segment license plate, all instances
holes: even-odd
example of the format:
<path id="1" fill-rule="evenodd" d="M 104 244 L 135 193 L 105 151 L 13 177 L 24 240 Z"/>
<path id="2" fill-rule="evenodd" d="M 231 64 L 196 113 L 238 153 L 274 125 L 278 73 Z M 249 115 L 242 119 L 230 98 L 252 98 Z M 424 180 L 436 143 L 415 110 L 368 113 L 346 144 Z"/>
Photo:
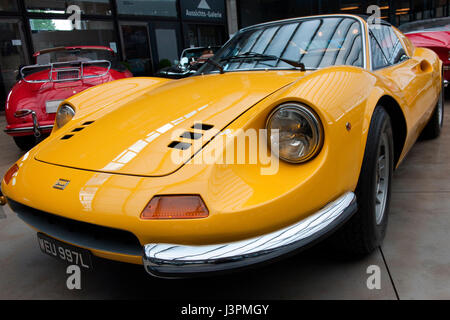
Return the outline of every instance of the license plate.
<path id="1" fill-rule="evenodd" d="M 83 268 L 88 270 L 92 269 L 92 264 L 91 255 L 90 251 L 85 249 L 67 244 L 47 236 L 39 232 L 37 235 L 40 248 L 42 252 L 51 256 L 57 258 L 66 262 L 70 264 L 75 264 Z"/>
<path id="2" fill-rule="evenodd" d="M 56 113 L 59 105 L 63 100 L 49 100 L 45 102 L 46 112 L 46 113 L 50 114 L 52 113 Z"/>

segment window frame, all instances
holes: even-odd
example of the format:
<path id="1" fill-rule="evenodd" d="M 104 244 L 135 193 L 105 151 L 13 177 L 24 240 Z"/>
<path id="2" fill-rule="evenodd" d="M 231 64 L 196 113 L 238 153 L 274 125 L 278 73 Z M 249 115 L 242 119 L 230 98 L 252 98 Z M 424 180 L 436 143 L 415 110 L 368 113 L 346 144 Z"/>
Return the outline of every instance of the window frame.
<path id="1" fill-rule="evenodd" d="M 399 61 L 395 63 L 390 63 L 388 58 L 385 54 L 378 40 L 372 32 L 368 24 L 367 26 L 367 30 L 368 34 L 367 33 L 369 47 L 370 61 L 370 69 L 373 71 L 381 70 L 382 69 L 387 68 L 398 65 L 410 59 L 411 59 L 411 57 L 408 53 L 408 51 L 404 43 L 397 33 L 394 29 L 392 25 L 384 21 L 381 21 L 381 25 L 386 27 L 389 28 L 400 44 L 404 52 L 404 55 L 408 58 Z M 373 59 L 372 45 L 371 40 L 371 36 L 375 40 L 377 47 L 382 53 L 383 56 L 387 62 L 387 65 L 382 67 L 376 68 L 374 68 Z"/>

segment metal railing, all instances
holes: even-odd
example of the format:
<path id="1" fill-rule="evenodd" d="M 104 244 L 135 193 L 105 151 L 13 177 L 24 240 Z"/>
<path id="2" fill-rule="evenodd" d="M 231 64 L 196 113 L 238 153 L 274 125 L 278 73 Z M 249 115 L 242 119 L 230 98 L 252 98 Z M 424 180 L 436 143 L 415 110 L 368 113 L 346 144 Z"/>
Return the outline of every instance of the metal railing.
<path id="1" fill-rule="evenodd" d="M 81 61 L 59 62 L 52 63 L 41 65 L 37 64 L 35 65 L 25 66 L 20 69 L 20 73 L 21 77 L 25 82 L 30 83 L 37 83 L 60 82 L 76 81 L 85 79 L 89 79 L 106 76 L 110 72 L 111 66 L 111 62 L 107 60 L 93 60 L 91 61 Z M 85 75 L 85 71 L 84 69 L 86 66 L 99 65 L 103 64 L 107 65 L 105 72 L 101 74 Z M 35 80 L 25 79 L 36 69 L 40 69 L 44 70 L 49 69 L 48 75 L 48 79 L 43 79 Z M 73 72 L 77 74 L 77 76 L 62 79 L 58 79 L 58 72 Z M 28 74 L 25 72 L 28 71 Z M 56 73 L 56 77 L 54 76 Z"/>

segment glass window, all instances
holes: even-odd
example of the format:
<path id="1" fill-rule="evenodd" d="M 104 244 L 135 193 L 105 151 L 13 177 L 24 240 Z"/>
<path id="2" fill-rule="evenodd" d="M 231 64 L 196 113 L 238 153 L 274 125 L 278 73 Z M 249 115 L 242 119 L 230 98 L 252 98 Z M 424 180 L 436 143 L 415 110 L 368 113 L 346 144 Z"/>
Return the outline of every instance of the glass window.
<path id="1" fill-rule="evenodd" d="M 109 0 L 62 0 L 25 0 L 25 5 L 28 12 L 33 12 L 59 14 L 64 14 L 67 8 L 71 5 L 76 5 L 80 7 L 82 14 L 110 15 L 111 13 L 110 5 Z"/>
<path id="2" fill-rule="evenodd" d="M 372 65 L 372 69 L 376 70 L 382 68 L 383 68 L 389 65 L 387 60 L 382 50 L 374 36 L 372 32 L 370 34 L 370 45 L 371 49 Z"/>
<path id="3" fill-rule="evenodd" d="M 4 102 L 8 93 L 16 81 L 19 67 L 25 65 L 27 62 L 27 56 L 23 32 L 22 22 L 17 19 L 2 19 L 0 22 L 0 98 Z M 1 103 L 0 109 L 3 109 L 4 103 Z"/>
<path id="4" fill-rule="evenodd" d="M 317 10 L 324 12 L 331 12 L 337 9 L 336 0 L 328 0 L 327 3 L 318 3 L 318 0 L 239 0 L 239 20 L 242 28 L 262 22 L 278 20 L 288 18 L 307 16 L 317 14 Z"/>
<path id="5" fill-rule="evenodd" d="M 188 47 L 198 47 L 217 46 L 221 46 L 225 41 L 225 33 L 224 28 L 220 26 L 208 25 L 200 25 L 188 24 L 185 33 L 185 42 Z"/>
<path id="6" fill-rule="evenodd" d="M 362 67 L 363 63 L 362 36 L 359 21 L 353 18 L 330 17 L 328 18 L 317 18 L 301 20 L 287 24 L 279 24 L 263 26 L 249 29 L 237 34 L 234 38 L 215 55 L 214 60 L 223 65 L 225 70 L 236 70 L 269 68 L 278 69 L 291 69 L 292 65 L 276 58 L 279 57 L 299 63 L 303 63 L 307 69 L 321 68 L 333 65 L 350 65 Z M 208 65 L 201 71 L 214 70 L 214 66 Z"/>
<path id="7" fill-rule="evenodd" d="M 51 51 L 42 53 L 36 58 L 36 63 L 41 65 L 53 63 L 58 62 L 81 61 L 106 60 L 113 62 L 115 56 L 113 52 L 109 50 L 104 49 L 86 48 L 78 48 L 72 49 L 58 48 Z"/>
<path id="8" fill-rule="evenodd" d="M 32 38 L 35 51 L 39 51 L 43 49 L 61 46 L 95 45 L 110 47 L 115 50 L 116 44 L 115 35 L 112 22 L 85 20 L 81 21 L 81 30 L 75 30 L 71 22 L 66 19 L 30 19 L 30 24 L 32 32 Z"/>
<path id="9" fill-rule="evenodd" d="M 0 0 L 0 11 L 10 11 L 8 12 L 16 11 L 18 10 L 17 3 L 17 1 L 15 0 Z"/>
<path id="10" fill-rule="evenodd" d="M 411 4 L 410 0 L 399 0 L 401 1 L 396 1 L 393 3 L 395 10 L 395 22 L 397 25 L 401 25 L 403 23 L 409 22 L 411 19 L 411 11 L 412 13 L 411 7 L 410 9 Z"/>
<path id="11" fill-rule="evenodd" d="M 155 33 L 159 60 L 158 67 L 162 68 L 167 65 L 177 64 L 175 62 L 179 59 L 178 54 L 177 33 L 175 28 L 155 28 Z"/>
<path id="12" fill-rule="evenodd" d="M 436 0 L 436 10 L 435 17 L 443 17 L 447 16 L 447 0 Z"/>
<path id="13" fill-rule="evenodd" d="M 126 59 L 126 63 L 131 72 L 136 76 L 149 76 L 152 72 L 152 62 L 150 50 L 150 44 L 148 28 L 148 23 L 140 23 L 120 22 L 120 29 L 123 42 L 123 46 L 124 58 Z"/>
<path id="14" fill-rule="evenodd" d="M 117 10 L 119 14 L 128 15 L 141 15 L 158 16 L 173 17 L 177 17 L 176 0 L 117 0 Z"/>
<path id="15" fill-rule="evenodd" d="M 370 31 L 371 33 L 371 40 L 374 69 L 377 69 L 387 65 L 390 65 L 398 63 L 407 58 L 406 53 L 399 39 L 391 27 L 386 25 L 380 25 L 378 26 L 373 26 Z M 380 47 L 383 54 L 384 59 L 380 59 L 379 52 Z"/>

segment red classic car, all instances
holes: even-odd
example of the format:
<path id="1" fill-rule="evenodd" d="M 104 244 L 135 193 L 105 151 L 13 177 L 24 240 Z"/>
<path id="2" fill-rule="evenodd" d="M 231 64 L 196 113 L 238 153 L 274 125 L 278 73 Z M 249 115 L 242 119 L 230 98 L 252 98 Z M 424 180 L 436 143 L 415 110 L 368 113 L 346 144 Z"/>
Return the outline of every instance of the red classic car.
<path id="1" fill-rule="evenodd" d="M 113 50 L 109 48 L 100 46 L 78 46 L 76 47 L 61 47 L 43 50 L 34 54 L 35 64 L 21 67 L 18 76 L 18 81 L 14 86 L 7 97 L 5 110 L 7 123 L 5 132 L 14 138 L 15 143 L 23 150 L 27 150 L 34 146 L 39 140 L 51 132 L 55 118 L 55 114 L 60 103 L 65 99 L 88 88 L 107 82 L 123 78 L 132 77 L 131 73 L 117 60 Z"/>
<path id="2" fill-rule="evenodd" d="M 400 28 L 416 47 L 424 47 L 433 50 L 443 62 L 444 78 L 447 81 L 446 84 L 450 81 L 450 18 L 443 18 L 439 19 L 436 19 L 429 22 L 423 21 L 419 21 L 400 26 Z"/>

